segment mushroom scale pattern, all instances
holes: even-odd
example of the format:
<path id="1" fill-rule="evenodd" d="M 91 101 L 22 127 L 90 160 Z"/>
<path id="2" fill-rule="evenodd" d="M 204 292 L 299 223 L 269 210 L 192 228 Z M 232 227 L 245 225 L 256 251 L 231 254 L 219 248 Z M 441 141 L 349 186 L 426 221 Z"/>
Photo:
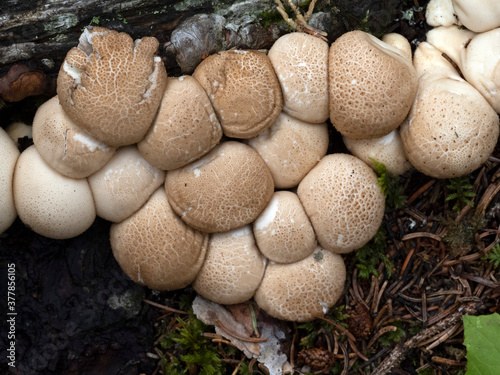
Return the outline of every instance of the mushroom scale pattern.
<path id="1" fill-rule="evenodd" d="M 371 143 L 383 146 L 397 140 L 389 157 L 401 173 L 409 166 L 396 129 L 410 112 L 411 104 L 417 97 L 417 74 L 411 62 L 408 43 L 393 34 L 386 43 L 360 31 L 349 33 L 331 46 L 310 35 L 295 33 L 279 38 L 269 54 L 248 50 L 223 51 L 204 60 L 192 76 L 169 78 L 157 52 L 158 40 L 148 37 L 134 41 L 127 34 L 92 26 L 83 31 L 80 44 L 69 52 L 58 76 L 58 96 L 50 101 L 51 110 L 37 115 L 36 144 L 18 156 L 14 149 L 8 163 L 1 164 L 1 187 L 9 198 L 1 203 L 10 208 L 2 212 L 0 231 L 6 230 L 17 213 L 23 222 L 42 235 L 55 238 L 67 238 L 84 232 L 97 215 L 113 221 L 110 233 L 111 248 L 118 263 L 132 280 L 156 290 L 175 290 L 192 284 L 199 293 L 220 303 L 231 304 L 254 298 L 261 308 L 278 319 L 307 321 L 327 312 L 343 294 L 346 270 L 342 254 L 356 250 L 372 238 L 383 219 L 385 200 L 371 168 L 356 156 L 337 153 L 326 155 L 329 142 L 327 116 L 346 138 L 351 136 L 368 148 Z M 350 37 L 361 44 L 342 54 L 337 50 Z M 372 71 L 368 73 L 355 62 L 346 60 L 349 55 L 355 61 L 366 60 Z M 359 98 L 351 97 L 366 80 L 370 85 Z M 230 273 L 242 283 L 228 283 L 221 274 Z M 389 64 L 395 71 L 375 73 Z M 345 95 L 339 94 L 341 87 L 350 87 Z M 56 151 L 52 156 L 46 153 L 51 147 Z M 35 201 L 48 201 L 48 208 Z M 388 155 L 383 149 L 374 155 Z M 86 159 L 76 160 L 81 153 Z"/>

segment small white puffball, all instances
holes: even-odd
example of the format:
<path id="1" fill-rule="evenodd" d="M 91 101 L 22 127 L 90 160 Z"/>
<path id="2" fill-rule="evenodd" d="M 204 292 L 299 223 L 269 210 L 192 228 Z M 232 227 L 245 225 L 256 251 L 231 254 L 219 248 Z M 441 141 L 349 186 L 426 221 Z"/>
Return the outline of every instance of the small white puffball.
<path id="1" fill-rule="evenodd" d="M 74 237 L 86 231 L 94 221 L 96 214 L 93 197 L 87 179 L 74 179 L 61 175 L 46 164 L 36 150 L 35 146 L 31 146 L 21 154 L 15 167 L 14 182 L 14 200 L 19 216 L 23 223 L 37 233 L 50 238 L 63 239 Z"/>
<path id="2" fill-rule="evenodd" d="M 13 182 L 14 171 L 15 165 L 20 153 L 12 140 L 6 132 L 0 127 L 0 233 L 3 233 L 12 223 L 15 219 L 17 215 L 14 203 L 12 180 Z"/>
<path id="3" fill-rule="evenodd" d="M 454 12 L 452 0 L 430 0 L 428 4 L 427 3 L 425 18 L 426 16 L 426 21 L 429 25 L 434 27 L 443 26 L 450 26 L 458 22 Z"/>
<path id="4" fill-rule="evenodd" d="M 454 13 L 458 18 L 462 24 L 470 30 L 476 32 L 484 32 L 500 26 L 500 2 L 497 0 L 453 0 Z"/>

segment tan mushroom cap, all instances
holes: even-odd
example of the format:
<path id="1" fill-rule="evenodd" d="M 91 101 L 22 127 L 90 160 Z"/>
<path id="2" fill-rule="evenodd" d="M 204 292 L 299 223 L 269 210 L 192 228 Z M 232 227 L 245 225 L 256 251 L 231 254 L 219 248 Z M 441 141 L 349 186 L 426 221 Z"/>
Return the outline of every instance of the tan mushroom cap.
<path id="1" fill-rule="evenodd" d="M 218 121 L 211 104 L 205 92 L 199 83 L 189 75 L 176 78 L 168 78 L 167 85 L 158 114 L 153 125 L 148 132 L 143 140 L 138 143 L 139 152 L 151 164 L 159 169 L 170 170 L 182 167 L 199 158 L 212 149 L 220 140 L 222 136 L 222 129 Z"/>
<path id="2" fill-rule="evenodd" d="M 330 47 L 329 58 L 330 121 L 342 135 L 357 139 L 379 138 L 389 133 L 401 124 L 410 110 L 417 88 L 417 76 L 411 62 L 397 49 L 362 31 L 352 31 L 341 36 Z"/>
<path id="3" fill-rule="evenodd" d="M 432 64 L 432 60 L 437 60 L 434 65 L 439 66 L 441 74 L 431 72 L 423 74 L 419 81 L 419 90 L 410 114 L 401 127 L 401 135 L 405 151 L 411 164 L 424 174 L 437 178 L 451 178 L 465 175 L 479 168 L 493 151 L 499 135 L 499 122 L 498 115 L 485 99 L 475 88 L 458 76 L 454 68 L 441 55 L 439 51 L 424 41 L 418 47 L 415 54 L 416 66 L 421 66 L 425 69 Z M 444 70 L 447 64 L 448 71 Z M 422 64 L 418 61 L 425 60 Z"/>
<path id="4" fill-rule="evenodd" d="M 17 216 L 17 214 L 14 202 L 13 189 L 13 185 L 14 169 L 20 153 L 13 141 L 4 129 L 0 127 L 0 208 L 0 234 L 9 228 Z"/>
<path id="5" fill-rule="evenodd" d="M 412 61 L 412 49 L 408 39 L 402 35 L 398 33 L 389 33 L 382 36 L 381 40 L 386 43 L 398 49 L 402 54 L 408 61 Z"/>
<path id="6" fill-rule="evenodd" d="M 111 225 L 110 238 L 113 255 L 125 273 L 134 281 L 155 290 L 173 290 L 183 288 L 193 282 L 203 263 L 208 245 L 208 236 L 191 228 L 183 223 L 173 211 L 168 201 L 163 187 L 159 187 L 152 195 L 143 207 L 123 222 Z"/>
<path id="7" fill-rule="evenodd" d="M 57 92 L 62 106 L 70 118 L 80 127 L 94 138 L 110 146 L 121 146 L 136 143 L 142 139 L 153 122 L 166 85 L 167 76 L 161 57 L 154 56 L 159 44 L 155 37 L 147 37 L 133 41 L 128 34 L 97 27 L 87 27 L 81 35 L 78 47 L 73 48 L 68 52 L 59 72 L 57 86 Z"/>
<path id="8" fill-rule="evenodd" d="M 323 123 L 329 118 L 328 69 L 328 43 L 308 34 L 296 32 L 284 35 L 275 41 L 268 54 L 281 86 L 284 102 L 283 111 L 296 118 L 311 123 Z"/>
<path id="9" fill-rule="evenodd" d="M 135 146 L 127 146 L 117 150 L 117 151 L 106 165 L 88 178 L 89 183 L 95 200 L 97 215 L 107 220 L 117 223 L 122 221 L 137 211 L 163 182 L 165 177 L 165 172 L 154 167 L 147 162 L 139 153 Z"/>
<path id="10" fill-rule="evenodd" d="M 371 159 L 373 159 L 378 162 L 384 164 L 388 171 L 395 175 L 399 175 L 404 173 L 410 169 L 411 165 L 408 161 L 406 155 L 398 128 L 390 133 L 380 138 L 365 140 L 357 140 L 344 136 L 343 139 L 345 145 L 352 154 L 360 159 L 375 170 L 375 166 Z"/>
<path id="11" fill-rule="evenodd" d="M 257 290 L 254 297 L 258 305 L 273 317 L 284 320 L 302 322 L 312 320 L 319 316 L 323 316 L 337 301 L 342 295 L 346 278 L 346 270 L 344 262 L 341 256 L 317 247 L 311 255 L 298 262 L 287 264 L 270 263 L 267 267 L 261 284 Z"/>
<path id="12" fill-rule="evenodd" d="M 273 261 L 281 263 L 290 263 L 298 261 L 308 256 L 313 252 L 317 245 L 316 237 L 311 223 L 298 197 L 295 193 L 288 191 L 276 191 L 266 208 L 255 221 L 253 225 L 255 239 L 260 250 L 267 258 Z"/>
<path id="13" fill-rule="evenodd" d="M 53 168 L 58 172 L 66 176 L 74 178 L 84 178 L 100 169 L 113 155 L 115 148 L 106 145 L 94 139 L 77 127 L 74 123 L 65 113 L 60 104 L 57 95 L 40 106 L 35 115 L 33 122 L 33 140 L 41 157 Z"/>
<path id="14" fill-rule="evenodd" d="M 311 221 L 321 247 L 337 253 L 348 253 L 365 245 L 376 233 L 382 222 L 385 209 L 385 198 L 377 181 L 377 176 L 371 168 L 355 156 L 344 154 L 332 154 L 324 157 L 316 167 L 312 169 L 299 185 L 298 190 L 298 195 Z"/>
<path id="15" fill-rule="evenodd" d="M 244 139 L 254 137 L 272 125 L 282 110 L 283 100 L 280 85 L 269 58 L 262 52 L 250 50 L 231 50 L 229 51 L 222 51 L 207 58 L 197 67 L 193 75 L 204 88 L 212 104 L 226 136 Z"/>
<path id="16" fill-rule="evenodd" d="M 30 146 L 20 156 L 16 165 L 14 176 L 14 201 L 19 216 L 23 223 L 37 233 L 50 238 L 63 239 L 74 237 L 86 231 L 94 221 L 96 214 L 93 198 L 87 179 L 73 179 L 60 174 L 46 164 L 41 157 L 34 146 Z"/>
<path id="17" fill-rule="evenodd" d="M 210 238 L 206 257 L 202 267 L 193 284 L 194 289 L 202 296 L 214 302 L 222 304 L 234 304 L 244 302 L 252 298 L 264 275 L 266 261 L 256 246 L 251 227 L 247 226 L 227 232 L 212 234 Z"/>
<path id="18" fill-rule="evenodd" d="M 318 124 L 307 123 L 282 113 L 270 129 L 266 130 L 256 137 L 248 140 L 248 144 L 258 152 L 264 160 L 272 173 L 276 188 L 291 188 L 297 186 L 302 179 L 319 161 L 327 152 L 329 140 L 327 127 L 326 123 Z"/>
<path id="19" fill-rule="evenodd" d="M 250 223 L 259 215 L 269 202 L 274 192 L 274 185 L 271 173 L 258 153 L 245 144 L 233 141 L 229 141 L 220 144 L 207 154 L 197 161 L 189 164 L 185 167 L 168 172 L 165 181 L 165 185 L 168 198 L 174 210 L 188 225 L 205 232 L 223 232 L 238 228 Z"/>

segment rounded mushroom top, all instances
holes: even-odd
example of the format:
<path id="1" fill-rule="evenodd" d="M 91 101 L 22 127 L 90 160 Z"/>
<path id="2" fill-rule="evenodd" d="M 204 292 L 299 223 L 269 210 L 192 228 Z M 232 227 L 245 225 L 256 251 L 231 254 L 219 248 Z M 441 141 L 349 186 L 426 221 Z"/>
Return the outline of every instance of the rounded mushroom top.
<path id="1" fill-rule="evenodd" d="M 283 100 L 280 85 L 268 56 L 258 51 L 248 50 L 231 50 L 222 51 L 207 58 L 197 67 L 193 75 L 205 90 L 212 104 L 226 136 L 244 139 L 254 137 L 272 125 L 282 110 Z"/>
<path id="2" fill-rule="evenodd" d="M 404 149 L 400 134 L 398 128 L 387 135 L 380 138 L 365 140 L 357 140 L 347 137 L 343 137 L 344 144 L 351 153 L 363 161 L 375 170 L 375 166 L 371 158 L 378 162 L 384 164 L 388 171 L 395 175 L 399 175 L 404 173 L 409 170 L 411 166 L 407 159 Z"/>
<path id="3" fill-rule="evenodd" d="M 17 214 L 14 202 L 13 191 L 13 179 L 15 166 L 20 154 L 19 151 L 13 141 L 6 132 L 0 127 L 0 178 L 0 234 L 7 230 L 16 218 Z"/>
<path id="4" fill-rule="evenodd" d="M 161 57 L 154 56 L 159 44 L 155 38 L 147 37 L 133 41 L 128 34 L 97 27 L 87 27 L 81 36 L 78 47 L 73 48 L 68 52 L 59 72 L 57 86 L 57 91 L 62 107 L 73 121 L 99 141 L 112 146 L 121 146 L 136 143 L 143 138 L 153 121 L 166 85 L 167 76 Z"/>
<path id="5" fill-rule="evenodd" d="M 297 32 L 284 35 L 275 41 L 268 54 L 281 86 L 284 102 L 283 111 L 296 118 L 311 123 L 321 123 L 327 120 L 329 115 L 328 105 L 329 101 L 328 86 L 328 43 L 308 34 Z"/>
<path id="6" fill-rule="evenodd" d="M 263 277 L 266 263 L 264 258 L 257 247 L 250 226 L 246 226 L 228 232 L 212 234 L 210 238 L 206 257 L 202 267 L 193 284 L 194 289 L 202 296 L 214 302 L 222 304 L 233 304 L 245 302 L 253 296 Z"/>
<path id="7" fill-rule="evenodd" d="M 456 23 L 457 19 L 454 13 L 454 10 L 452 0 L 430 0 L 426 7 L 426 11 L 425 16 L 427 24 L 434 27 L 441 26 L 450 26 Z"/>
<path id="8" fill-rule="evenodd" d="M 229 141 L 220 144 L 202 158 L 183 167 L 167 173 L 165 185 L 168 198 L 174 210 L 188 225 L 205 232 L 223 232 L 238 228 L 250 223 L 259 215 L 269 202 L 274 192 L 274 185 L 271 173 L 258 153 L 248 146 L 242 143 L 234 141 Z"/>
<path id="9" fill-rule="evenodd" d="M 133 281 L 157 290 L 171 290 L 183 288 L 193 282 L 203 263 L 208 245 L 208 235 L 197 231 L 184 224 L 173 211 L 168 201 L 163 187 L 159 187 L 151 196 L 145 205 L 131 216 L 122 222 L 111 226 L 110 239 L 113 255 L 123 270 Z"/>
<path id="10" fill-rule="evenodd" d="M 298 190 L 298 195 L 311 221 L 321 247 L 337 253 L 348 253 L 365 245 L 376 233 L 382 222 L 385 209 L 385 197 L 377 181 L 377 176 L 371 168 L 355 156 L 344 154 L 331 154 L 324 157 L 317 166 L 312 169 L 299 185 Z"/>
<path id="11" fill-rule="evenodd" d="M 57 239 L 65 239 L 77 236 L 87 230 L 95 219 L 96 214 L 93 197 L 87 179 L 75 179 L 67 177 L 57 172 L 44 162 L 34 146 L 30 146 L 20 156 L 15 168 L 13 189 L 15 205 L 20 218 L 23 222 L 35 232 L 47 237 Z"/>
<path id="12" fill-rule="evenodd" d="M 337 130 L 343 135 L 358 139 L 378 138 L 389 133 L 400 125 L 410 110 L 417 88 L 417 76 L 411 62 L 397 49 L 362 31 L 352 31 L 341 36 L 330 47 L 329 58 L 330 120 Z"/>
<path id="13" fill-rule="evenodd" d="M 476 32 L 484 32 L 500 26 L 500 2 L 496 0 L 477 0 L 473 1 L 467 0 L 452 0 L 453 4 L 454 12 L 462 24 L 470 30 Z"/>
<path id="14" fill-rule="evenodd" d="M 419 82 L 419 90 L 410 114 L 401 127 L 401 135 L 406 153 L 411 164 L 424 174 L 437 178 L 451 178 L 465 175 L 475 170 L 486 160 L 493 150 L 497 142 L 499 131 L 499 121 L 498 116 L 483 96 L 472 86 L 457 75 L 450 63 L 446 62 L 449 66 L 449 74 L 443 69 L 444 74 L 440 76 L 435 74 L 423 75 Z M 437 59 L 441 55 L 435 48 L 426 43 L 421 43 L 415 54 L 415 60 L 419 60 L 421 55 L 427 59 L 435 53 Z"/>
<path id="15" fill-rule="evenodd" d="M 104 167 L 87 178 L 94 196 L 97 213 L 100 217 L 113 222 L 121 222 L 139 209 L 148 199 L 153 192 L 163 183 L 165 176 L 165 172 L 150 165 L 139 153 L 135 146 L 126 146 L 118 150 Z"/>
<path id="16" fill-rule="evenodd" d="M 63 175 L 74 178 L 84 178 L 100 169 L 113 155 L 115 148 L 106 145 L 94 139 L 77 127 L 74 123 L 65 113 L 60 104 L 57 95 L 40 106 L 35 115 L 33 122 L 33 141 L 40 155 L 50 166 Z"/>
<path id="17" fill-rule="evenodd" d="M 317 247 L 312 254 L 300 261 L 288 264 L 270 263 L 267 267 L 262 281 L 254 296 L 255 300 L 260 307 L 273 317 L 284 320 L 301 322 L 310 321 L 319 316 L 323 316 L 336 302 L 342 295 L 346 278 L 346 270 L 344 262 L 341 256 Z"/>
<path id="18" fill-rule="evenodd" d="M 396 33 L 389 33 L 382 36 L 381 40 L 386 43 L 398 49 L 402 54 L 408 61 L 412 61 L 412 51 L 411 46 L 408 40 L 403 35 Z"/>
<path id="19" fill-rule="evenodd" d="M 315 234 L 311 223 L 298 197 L 295 193 L 288 191 L 276 191 L 273 196 L 267 207 L 254 222 L 253 226 L 255 239 L 261 252 L 270 260 L 281 263 L 291 263 L 303 259 L 312 253 L 316 247 L 317 243 Z"/>
<path id="20" fill-rule="evenodd" d="M 318 124 L 307 123 L 282 113 L 278 118 L 271 128 L 266 130 L 256 137 L 248 140 L 248 144 L 257 151 L 264 160 L 271 171 L 276 188 L 291 188 L 297 186 L 302 179 L 319 161 L 326 154 L 329 141 L 328 131 L 326 123 Z"/>
<path id="21" fill-rule="evenodd" d="M 156 167 L 165 170 L 177 169 L 199 158 L 212 149 L 220 140 L 222 136 L 222 130 L 207 96 L 200 84 L 193 78 L 189 76 L 183 76 L 174 78 L 168 78 L 167 85 L 158 113 L 153 125 L 144 138 L 138 144 L 139 151 L 146 160 Z"/>
<path id="22" fill-rule="evenodd" d="M 19 146 L 19 139 L 22 138 L 26 137 L 28 138 L 32 138 L 32 126 L 28 125 L 23 122 L 14 122 L 10 124 L 9 125 L 6 129 L 7 134 L 9 135 L 14 142 L 16 146 Z"/>

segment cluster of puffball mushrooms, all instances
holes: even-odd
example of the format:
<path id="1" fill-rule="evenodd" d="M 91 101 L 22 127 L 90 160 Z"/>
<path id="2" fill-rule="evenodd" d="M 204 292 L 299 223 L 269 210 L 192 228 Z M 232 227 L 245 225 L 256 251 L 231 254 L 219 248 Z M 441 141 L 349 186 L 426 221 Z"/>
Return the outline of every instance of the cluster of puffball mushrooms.
<path id="1" fill-rule="evenodd" d="M 486 27 L 484 18 L 470 26 L 454 4 L 471 5 L 469 12 L 485 9 L 466 1 L 430 1 L 427 17 L 437 26 L 417 49 L 413 58 L 409 42 L 399 34 L 388 34 L 380 40 L 362 31 L 347 32 L 330 45 L 311 35 L 297 32 L 281 36 L 267 54 L 251 50 L 228 50 L 206 57 L 191 76 L 167 77 L 155 37 L 145 37 L 135 41 L 127 34 L 92 26 L 82 33 L 78 46 L 68 52 L 58 75 L 57 95 L 38 108 L 32 127 L 34 145 L 20 155 L 12 139 L 0 128 L 0 208 L 0 233 L 6 230 L 17 215 L 33 231 L 56 240 L 76 236 L 88 229 L 97 215 L 112 222 L 109 240 L 116 260 L 130 279 L 156 290 L 175 290 L 192 284 L 198 294 L 220 304 L 236 304 L 252 299 L 269 314 L 282 320 L 307 321 L 325 313 L 341 297 L 347 272 L 341 255 L 365 246 L 381 225 L 386 201 L 377 181 L 372 159 L 384 164 L 396 176 L 412 167 L 434 178 L 449 178 L 467 174 L 478 168 L 492 152 L 498 139 L 500 102 L 498 63 L 500 47 L 500 24 L 490 25 L 491 32 L 471 26 Z M 341 135 L 351 154 L 328 154 L 328 118 Z M 495 18 L 500 21 L 499 3 L 491 1 Z M 467 82 L 442 53 L 454 60 Z M 451 25 L 447 23 L 447 6 L 451 8 Z"/>

